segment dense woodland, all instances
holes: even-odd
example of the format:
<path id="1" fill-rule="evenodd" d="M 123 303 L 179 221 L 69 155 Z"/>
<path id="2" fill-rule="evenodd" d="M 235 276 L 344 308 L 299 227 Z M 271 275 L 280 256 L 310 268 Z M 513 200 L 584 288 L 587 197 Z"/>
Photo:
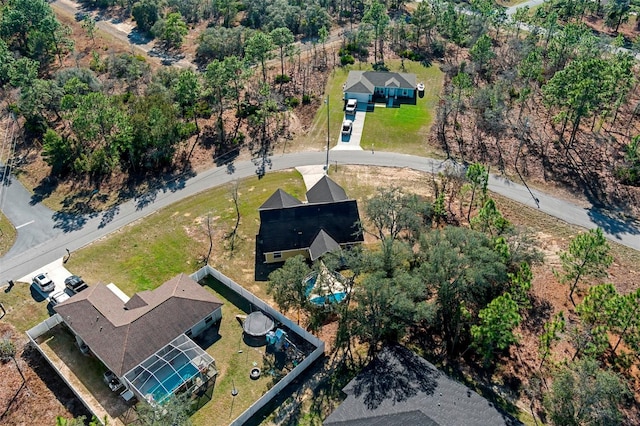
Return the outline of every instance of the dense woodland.
<path id="1" fill-rule="evenodd" d="M 309 264 L 294 258 L 272 276 L 269 285 L 280 308 L 306 312 L 312 328 L 337 320 L 336 354 L 348 367 L 367 361 L 387 342 L 402 342 L 442 365 L 471 364 L 482 383 L 499 364 L 513 358 L 519 342 L 518 328 L 538 322 L 539 364 L 527 371 L 527 379 L 507 393 L 516 399 L 528 401 L 535 416 L 559 425 L 616 424 L 638 415 L 636 398 L 640 347 L 640 293 L 620 294 L 605 278 L 612 261 L 607 243 L 599 230 L 577 235 L 562 256 L 557 279 L 566 286 L 572 309 L 536 321 L 538 302 L 531 296 L 532 266 L 543 260 L 526 232 L 509 224 L 486 192 L 488 165 L 527 181 L 550 183 L 581 192 L 593 202 L 635 211 L 640 204 L 640 140 L 637 65 L 631 53 L 638 52 L 640 21 L 629 14 L 639 6 L 630 1 L 553 0 L 534 10 L 518 9 L 514 19 L 528 26 L 512 24 L 501 7 L 489 0 L 454 3 L 440 0 L 417 3 L 394 1 L 197 0 L 87 1 L 84 7 L 112 12 L 134 20 L 139 32 L 153 38 L 170 54 L 179 54 L 190 31 L 197 31 L 194 68 L 152 67 L 145 56 L 92 51 L 89 59 L 68 67 L 74 56 L 74 34 L 58 21 L 45 0 L 4 0 L 0 7 L 0 96 L 21 125 L 18 152 L 38 152 L 25 161 L 47 163 L 50 179 L 98 188 L 112 181 L 141 181 L 188 167 L 192 151 L 200 145 L 213 146 L 214 155 L 245 150 L 255 159 L 258 173 L 265 173 L 274 145 L 289 136 L 289 115 L 318 100 L 329 68 L 363 62 L 383 70 L 386 57 L 437 64 L 447 73 L 430 138 L 450 157 L 470 165 L 465 171 L 451 170 L 433 179 L 435 198 L 426 200 L 396 188 L 378 193 L 365 207 L 371 232 L 380 242 L 374 247 L 331 256 L 324 263 L 342 271 L 353 291 L 348 302 L 328 311 L 308 305 L 300 279 L 310 272 Z M 96 38 L 96 22 L 90 17 L 79 17 L 87 37 Z M 339 60 L 332 60 L 326 52 L 327 43 L 339 43 Z M 304 56 L 298 40 L 313 39 L 313 50 Z M 568 358 L 553 349 L 563 342 L 574 349 Z"/>

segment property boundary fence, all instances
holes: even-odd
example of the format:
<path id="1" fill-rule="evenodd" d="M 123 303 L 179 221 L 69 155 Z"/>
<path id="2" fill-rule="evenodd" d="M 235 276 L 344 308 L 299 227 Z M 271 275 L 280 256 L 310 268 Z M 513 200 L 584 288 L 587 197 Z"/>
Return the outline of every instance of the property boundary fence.
<path id="1" fill-rule="evenodd" d="M 28 330 L 26 333 L 34 343 L 37 338 L 46 333 L 59 324 L 63 322 L 62 318 L 59 314 L 55 314 Z"/>
<path id="2" fill-rule="evenodd" d="M 273 308 L 268 304 L 235 282 L 225 275 L 209 265 L 205 266 L 191 275 L 191 278 L 198 282 L 210 275 L 211 276 L 227 287 L 282 324 L 290 330 L 294 332 L 317 348 L 260 398 L 246 410 L 230 423 L 230 426 L 239 426 L 244 424 L 289 384 L 301 374 L 314 362 L 324 354 L 325 347 L 324 342 L 304 329 L 294 322 Z"/>
<path id="3" fill-rule="evenodd" d="M 59 370 L 53 361 L 40 346 L 35 340 L 63 322 L 62 317 L 57 313 L 38 324 L 25 332 L 29 338 L 31 343 L 47 361 L 52 368 L 56 371 Z M 58 375 L 66 384 L 94 417 L 103 425 L 105 424 L 99 413 L 96 413 L 91 406 L 68 380 L 63 373 Z"/>

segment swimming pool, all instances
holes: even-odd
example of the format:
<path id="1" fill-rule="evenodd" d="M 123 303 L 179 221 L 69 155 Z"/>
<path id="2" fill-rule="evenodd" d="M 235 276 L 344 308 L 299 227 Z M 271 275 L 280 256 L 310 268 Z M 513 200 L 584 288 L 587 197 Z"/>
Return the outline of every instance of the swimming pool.
<path id="1" fill-rule="evenodd" d="M 198 374 L 198 369 L 193 364 L 189 363 L 183 366 L 177 371 L 170 374 L 159 383 L 149 392 L 155 401 L 161 403 L 168 397 L 173 394 L 176 389 L 189 380 Z"/>
<path id="2" fill-rule="evenodd" d="M 326 303 L 338 303 L 346 298 L 346 292 L 338 292 L 334 293 L 324 296 L 318 296 L 310 299 L 310 302 L 317 305 L 323 305 Z"/>

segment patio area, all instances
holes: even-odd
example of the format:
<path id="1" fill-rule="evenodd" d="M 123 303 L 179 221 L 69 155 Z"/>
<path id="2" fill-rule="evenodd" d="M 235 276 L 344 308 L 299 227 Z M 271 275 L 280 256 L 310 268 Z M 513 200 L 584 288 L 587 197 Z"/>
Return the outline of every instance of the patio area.
<path id="1" fill-rule="evenodd" d="M 96 358 L 82 354 L 71 332 L 62 325 L 58 325 L 39 337 L 36 341 L 40 348 L 49 358 L 59 373 L 75 390 L 94 413 L 101 419 L 106 418 L 109 425 L 123 425 L 128 423 L 131 417 L 133 404 L 126 402 L 119 396 L 119 392 L 112 392 L 103 380 L 103 375 L 106 369 Z"/>

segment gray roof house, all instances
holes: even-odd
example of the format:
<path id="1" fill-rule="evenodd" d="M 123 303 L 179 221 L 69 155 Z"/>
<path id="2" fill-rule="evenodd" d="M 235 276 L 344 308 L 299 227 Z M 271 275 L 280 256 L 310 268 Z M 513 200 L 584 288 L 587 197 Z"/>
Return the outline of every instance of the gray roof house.
<path id="1" fill-rule="evenodd" d="M 266 280 L 270 271 L 290 257 L 301 255 L 313 261 L 325 254 L 350 245 L 360 243 L 364 240 L 362 231 L 358 224 L 360 220 L 357 201 L 349 198 L 342 187 L 325 175 L 305 194 L 308 202 L 304 203 L 280 189 L 270 196 L 259 208 L 260 226 L 256 241 L 256 280 Z M 274 267 L 264 266 L 273 263 Z"/>
<path id="2" fill-rule="evenodd" d="M 522 425 L 521 423 L 499 410 L 490 402 L 463 384 L 452 379 L 433 365 L 413 352 L 401 346 L 391 346 L 383 349 L 367 367 L 342 390 L 348 397 L 323 421 L 325 426 L 480 426 Z"/>
<path id="3" fill-rule="evenodd" d="M 80 346 L 84 345 L 139 398 L 162 400 L 183 384 L 210 367 L 214 360 L 191 340 L 221 318 L 222 302 L 187 275 L 180 274 L 151 291 L 142 291 L 127 300 L 123 293 L 121 297 L 106 285 L 98 284 L 90 287 L 64 302 L 56 305 L 54 309 L 73 333 Z M 139 377 L 141 372 L 145 372 L 144 381 Z"/>
<path id="4" fill-rule="evenodd" d="M 417 88 L 416 75 L 408 73 L 382 72 L 367 71 L 350 71 L 344 86 L 344 99 L 357 99 L 359 104 L 359 109 L 368 104 L 376 101 L 380 101 L 389 103 L 393 106 L 398 106 L 400 101 L 408 102 L 406 101 L 415 101 Z"/>

